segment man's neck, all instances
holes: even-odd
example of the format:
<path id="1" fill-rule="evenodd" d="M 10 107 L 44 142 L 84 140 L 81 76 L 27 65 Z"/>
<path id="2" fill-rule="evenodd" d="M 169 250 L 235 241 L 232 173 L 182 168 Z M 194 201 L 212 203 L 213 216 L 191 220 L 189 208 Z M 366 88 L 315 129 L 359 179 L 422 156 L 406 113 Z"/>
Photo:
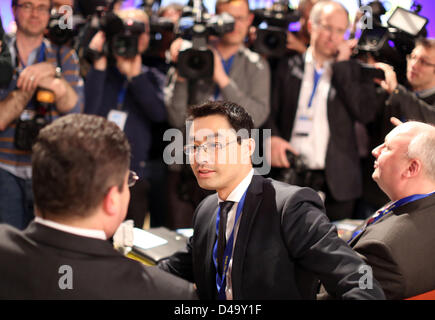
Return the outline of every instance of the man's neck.
<path id="1" fill-rule="evenodd" d="M 18 50 L 19 50 L 20 58 L 26 63 L 29 56 L 32 51 L 40 46 L 41 46 L 43 39 L 43 35 L 42 34 L 37 36 L 31 36 L 27 34 L 25 34 L 19 30 L 17 30 L 16 37 L 16 42 Z"/>
<path id="2" fill-rule="evenodd" d="M 413 186 L 409 185 L 402 189 L 403 191 L 391 196 L 390 198 L 392 201 L 396 201 L 413 195 L 420 194 L 428 194 L 435 191 L 435 184 L 429 181 L 420 181 Z"/>
<path id="3" fill-rule="evenodd" d="M 425 85 L 418 87 L 412 87 L 412 90 L 415 92 L 421 92 L 426 90 L 433 89 L 435 90 L 435 82 L 433 83 L 431 83 L 427 85 Z"/>
<path id="4" fill-rule="evenodd" d="M 247 167 L 240 171 L 240 173 L 237 178 L 232 180 L 233 183 L 230 186 L 217 190 L 218 195 L 221 200 L 225 201 L 234 189 L 236 189 L 239 184 L 246 178 L 252 169 L 252 166 L 247 166 Z"/>
<path id="5" fill-rule="evenodd" d="M 216 48 L 220 55 L 224 60 L 227 60 L 232 56 L 237 53 L 239 49 L 241 46 L 240 44 L 234 45 L 230 45 L 218 43 L 216 47 Z"/>
<path id="6" fill-rule="evenodd" d="M 323 69 L 325 62 L 326 62 L 332 59 L 329 57 L 327 57 L 317 52 L 316 51 L 313 46 L 312 55 L 315 62 L 315 65 L 316 69 Z"/>

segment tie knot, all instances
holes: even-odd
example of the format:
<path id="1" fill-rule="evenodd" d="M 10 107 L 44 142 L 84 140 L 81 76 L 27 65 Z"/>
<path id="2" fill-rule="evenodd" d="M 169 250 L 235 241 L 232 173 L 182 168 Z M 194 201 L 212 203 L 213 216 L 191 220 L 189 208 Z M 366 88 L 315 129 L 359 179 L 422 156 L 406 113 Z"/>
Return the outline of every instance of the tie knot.
<path id="1" fill-rule="evenodd" d="M 233 201 L 224 201 L 219 204 L 221 212 L 221 213 L 225 213 L 225 214 L 229 212 L 231 209 L 234 203 Z"/>

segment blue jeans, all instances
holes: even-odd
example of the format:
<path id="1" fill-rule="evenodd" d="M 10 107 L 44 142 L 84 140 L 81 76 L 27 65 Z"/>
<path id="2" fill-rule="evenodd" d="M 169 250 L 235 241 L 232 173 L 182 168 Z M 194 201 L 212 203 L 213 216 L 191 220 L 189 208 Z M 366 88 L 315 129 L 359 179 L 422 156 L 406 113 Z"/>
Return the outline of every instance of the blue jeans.
<path id="1" fill-rule="evenodd" d="M 7 223 L 21 230 L 25 229 L 30 222 L 34 218 L 33 207 L 33 196 L 31 179 L 21 179 L 2 169 L 0 169 L 0 223 Z"/>

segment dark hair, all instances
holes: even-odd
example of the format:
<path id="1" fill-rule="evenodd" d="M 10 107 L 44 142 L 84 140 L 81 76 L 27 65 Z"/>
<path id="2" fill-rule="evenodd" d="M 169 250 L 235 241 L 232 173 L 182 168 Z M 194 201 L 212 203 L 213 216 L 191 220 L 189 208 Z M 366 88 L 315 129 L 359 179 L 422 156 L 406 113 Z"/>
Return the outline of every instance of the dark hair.
<path id="1" fill-rule="evenodd" d="M 416 46 L 422 46 L 426 48 L 427 49 L 435 49 L 435 39 L 433 38 L 418 38 L 416 41 L 415 47 Z"/>
<path id="2" fill-rule="evenodd" d="M 116 185 L 121 192 L 125 178 L 130 165 L 130 146 L 124 133 L 117 125 L 100 116 L 80 114 L 71 114 L 57 119 L 52 123 L 41 130 L 33 147 L 32 160 L 33 177 L 32 182 L 35 204 L 42 214 L 69 216 L 73 215 L 86 216 L 89 211 L 99 205 L 110 188 Z"/>
<path id="3" fill-rule="evenodd" d="M 251 137 L 251 131 L 254 126 L 252 118 L 243 107 L 233 102 L 227 101 L 208 101 L 204 103 L 199 105 L 193 106 L 188 109 L 188 116 L 187 120 L 193 120 L 197 118 L 204 117 L 211 115 L 220 115 L 225 116 L 233 129 L 237 132 L 242 129 L 246 129 L 248 133 L 248 137 L 241 137 L 243 138 L 247 138 Z"/>

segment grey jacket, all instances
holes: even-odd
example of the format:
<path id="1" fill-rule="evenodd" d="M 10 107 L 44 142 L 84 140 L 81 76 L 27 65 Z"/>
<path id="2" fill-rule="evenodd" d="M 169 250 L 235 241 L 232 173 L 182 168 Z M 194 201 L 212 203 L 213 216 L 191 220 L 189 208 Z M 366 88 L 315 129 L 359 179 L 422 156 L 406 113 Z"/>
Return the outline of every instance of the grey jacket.
<path id="1" fill-rule="evenodd" d="M 229 76 L 231 82 L 220 91 L 223 99 L 237 103 L 246 109 L 253 119 L 255 127 L 260 127 L 265 121 L 269 115 L 270 109 L 270 70 L 267 61 L 258 54 L 251 51 L 242 45 L 235 57 Z M 177 81 L 176 68 L 171 68 L 168 73 L 167 83 L 164 90 L 165 99 L 165 103 L 168 113 L 169 123 L 173 126 L 179 128 L 183 127 L 188 106 L 201 103 L 214 98 L 216 86 L 212 79 L 203 79 L 196 81 L 189 81 L 181 82 Z"/>

